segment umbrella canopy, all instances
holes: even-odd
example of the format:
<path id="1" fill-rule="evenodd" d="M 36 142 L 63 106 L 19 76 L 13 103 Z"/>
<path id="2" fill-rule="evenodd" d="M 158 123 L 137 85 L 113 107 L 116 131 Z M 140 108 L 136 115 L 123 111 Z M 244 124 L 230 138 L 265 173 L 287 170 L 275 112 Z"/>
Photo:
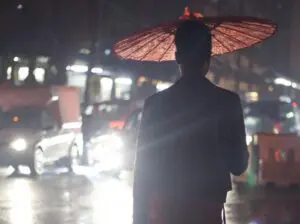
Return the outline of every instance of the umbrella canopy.
<path id="1" fill-rule="evenodd" d="M 145 30 L 122 40 L 115 45 L 114 49 L 117 55 L 124 59 L 127 59 L 141 61 L 171 61 L 175 60 L 175 53 L 176 49 L 174 40 L 176 31 L 182 22 L 188 20 L 198 20 L 204 23 L 211 29 L 212 37 L 212 55 L 221 55 L 252 46 L 261 42 L 274 34 L 276 30 L 276 25 L 268 20 L 250 17 L 204 17 L 198 13 L 191 14 L 186 7 L 184 15 L 176 21 Z"/>

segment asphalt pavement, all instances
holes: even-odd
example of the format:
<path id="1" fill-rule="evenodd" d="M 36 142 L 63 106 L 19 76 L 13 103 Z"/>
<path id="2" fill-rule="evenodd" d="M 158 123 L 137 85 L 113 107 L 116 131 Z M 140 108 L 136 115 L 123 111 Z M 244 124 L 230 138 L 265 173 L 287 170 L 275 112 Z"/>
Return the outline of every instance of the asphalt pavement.
<path id="1" fill-rule="evenodd" d="M 128 176 L 124 176 L 120 179 L 99 173 L 91 168 L 78 167 L 75 174 L 70 174 L 64 171 L 53 170 L 48 172 L 40 177 L 35 179 L 30 178 L 26 175 L 10 176 L 8 169 L 0 173 L 0 224 L 92 224 L 131 224 L 132 202 L 131 185 Z M 262 188 L 247 188 L 240 192 L 235 191 L 228 193 L 228 202 L 226 205 L 226 210 L 227 224 L 285 224 L 300 223 L 300 190 L 296 189 L 290 190 L 284 188 L 280 189 L 272 188 L 268 189 Z"/>

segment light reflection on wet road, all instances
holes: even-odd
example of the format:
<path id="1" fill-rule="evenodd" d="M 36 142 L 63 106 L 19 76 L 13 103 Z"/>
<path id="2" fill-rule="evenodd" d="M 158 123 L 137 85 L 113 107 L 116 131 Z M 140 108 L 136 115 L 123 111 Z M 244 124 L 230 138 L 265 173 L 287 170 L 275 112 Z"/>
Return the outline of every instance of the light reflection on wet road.
<path id="1" fill-rule="evenodd" d="M 107 176 L 98 174 L 88 169 L 82 169 L 79 175 L 63 174 L 47 174 L 35 180 L 25 176 L 19 177 L 0 177 L 0 224 L 60 224 L 64 223 L 69 224 L 131 224 L 132 205 L 131 188 L 126 180 L 120 180 Z M 268 224 L 299 223 L 300 217 L 295 215 L 300 214 L 300 191 L 272 190 L 251 190 L 246 193 L 238 194 L 234 192 L 230 193 L 228 197 L 227 212 L 227 224 Z"/>
<path id="2" fill-rule="evenodd" d="M 47 174 L 35 180 L 25 177 L 0 177 L 0 223 L 19 224 L 59 224 L 63 223 L 70 224 L 92 224 L 96 223 L 111 224 L 122 223 L 127 224 L 131 223 L 131 189 L 125 181 L 122 181 L 105 176 L 101 177 L 98 176 L 62 174 L 56 175 Z"/>

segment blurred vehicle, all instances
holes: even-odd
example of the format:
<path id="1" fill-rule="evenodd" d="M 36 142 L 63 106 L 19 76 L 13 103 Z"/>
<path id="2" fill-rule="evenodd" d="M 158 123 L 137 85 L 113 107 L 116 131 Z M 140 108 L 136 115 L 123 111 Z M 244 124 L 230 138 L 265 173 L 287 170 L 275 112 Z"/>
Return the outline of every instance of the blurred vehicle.
<path id="1" fill-rule="evenodd" d="M 102 128 L 102 126 L 114 128 L 123 128 L 124 122 L 127 117 L 131 112 L 131 100 L 109 100 L 111 101 L 106 101 L 99 103 L 95 103 L 87 106 L 84 111 L 82 116 L 86 118 L 86 123 L 84 120 L 84 128 L 91 134 L 95 134 L 98 130 Z"/>
<path id="2" fill-rule="evenodd" d="M 247 171 L 239 177 L 232 178 L 238 184 L 245 184 L 252 186 L 271 184 L 275 185 L 288 187 L 289 186 L 300 185 L 300 162 L 299 158 L 300 152 L 298 149 L 300 144 L 300 137 L 295 134 L 275 134 L 257 133 L 249 145 L 249 163 Z"/>
<path id="3" fill-rule="evenodd" d="M 287 176 L 282 172 L 287 172 L 286 169 L 291 173 L 295 172 L 286 164 L 281 167 L 276 163 L 280 163 L 284 160 L 278 160 L 278 155 L 287 155 L 288 159 L 285 163 L 296 159 L 294 154 L 290 155 L 290 149 L 297 148 L 296 142 L 300 143 L 297 139 L 300 133 L 300 113 L 299 108 L 296 102 L 289 100 L 263 100 L 244 104 L 244 112 L 246 133 L 247 135 L 246 139 L 250 156 L 248 169 L 244 174 L 239 177 L 235 177 L 232 179 L 236 182 L 251 182 L 260 183 L 269 181 L 270 183 L 272 179 L 268 179 L 272 173 L 282 173 L 273 180 L 273 182 L 279 182 Z M 288 148 L 292 141 L 293 143 L 293 147 Z M 291 179 L 288 180 L 292 183 Z"/>
<path id="4" fill-rule="evenodd" d="M 283 134 L 294 133 L 299 134 L 300 130 L 300 113 L 299 108 L 296 102 L 283 101 L 279 100 L 264 100 L 245 104 L 244 109 L 245 125 L 248 141 L 251 140 L 251 135 L 258 133 L 268 133 Z"/>
<path id="5" fill-rule="evenodd" d="M 93 137 L 89 143 L 89 147 L 91 159 L 91 163 L 97 166 L 102 171 L 108 171 L 114 174 L 119 174 L 123 170 L 132 170 L 134 167 L 134 163 L 136 148 L 136 143 L 138 130 L 140 123 L 142 115 L 142 110 L 137 108 L 126 120 L 124 126 L 121 130 L 114 130 L 98 132 L 97 136 Z"/>
<path id="6" fill-rule="evenodd" d="M 29 167 L 32 175 L 38 175 L 42 173 L 46 165 L 53 164 L 62 159 L 67 158 L 67 166 L 71 172 L 75 164 L 79 161 L 82 154 L 82 146 L 83 142 L 82 138 L 79 99 L 79 94 L 75 88 L 65 87 L 19 87 L 7 86 L 0 89 L 1 98 L 0 103 L 1 110 L 0 117 L 0 166 L 13 166 L 17 172 L 19 165 L 24 165 Z"/>

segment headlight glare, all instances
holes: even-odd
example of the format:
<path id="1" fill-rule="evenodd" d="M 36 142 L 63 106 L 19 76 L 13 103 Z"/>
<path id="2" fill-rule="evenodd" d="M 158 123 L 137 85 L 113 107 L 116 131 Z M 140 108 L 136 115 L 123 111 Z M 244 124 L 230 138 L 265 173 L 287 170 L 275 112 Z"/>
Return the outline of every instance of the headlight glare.
<path id="1" fill-rule="evenodd" d="M 100 146 L 101 148 L 110 149 L 118 149 L 122 148 L 124 144 L 122 138 L 120 136 L 114 135 L 104 135 L 100 137 L 99 138 Z"/>
<path id="2" fill-rule="evenodd" d="M 25 139 L 21 138 L 17 139 L 12 142 L 11 141 L 10 147 L 15 150 L 18 151 L 23 151 L 27 149 L 27 143 Z"/>

